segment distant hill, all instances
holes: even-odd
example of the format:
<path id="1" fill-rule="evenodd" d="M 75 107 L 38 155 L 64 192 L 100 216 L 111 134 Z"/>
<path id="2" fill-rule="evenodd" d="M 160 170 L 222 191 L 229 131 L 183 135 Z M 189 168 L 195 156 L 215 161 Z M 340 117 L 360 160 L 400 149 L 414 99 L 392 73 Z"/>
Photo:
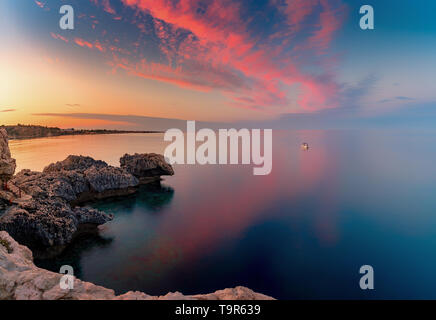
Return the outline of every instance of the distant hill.
<path id="1" fill-rule="evenodd" d="M 34 125 L 27 125 L 17 124 L 19 125 L 6 126 L 2 125 L 0 128 L 4 128 L 7 132 L 10 139 L 26 139 L 48 137 L 70 135 L 80 135 L 103 134 L 114 134 L 137 133 L 156 133 L 160 131 L 131 131 L 115 130 L 97 129 L 85 130 L 67 129 L 63 129 L 56 127 L 49 127 Z"/>

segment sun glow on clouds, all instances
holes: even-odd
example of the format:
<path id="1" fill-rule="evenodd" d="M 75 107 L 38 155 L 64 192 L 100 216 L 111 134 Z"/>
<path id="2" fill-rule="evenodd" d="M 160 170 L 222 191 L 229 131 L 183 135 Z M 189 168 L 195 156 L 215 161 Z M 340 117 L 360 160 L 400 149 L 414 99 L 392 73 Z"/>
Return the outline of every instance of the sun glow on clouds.
<path id="1" fill-rule="evenodd" d="M 338 106 L 340 88 L 332 71 L 336 61 L 328 54 L 330 44 L 336 31 L 340 28 L 345 14 L 345 8 L 339 0 L 272 0 L 263 8 L 251 9 L 246 1 L 220 0 L 186 0 L 182 1 L 160 0 L 120 0 L 117 7 L 114 0 L 89 0 L 108 15 L 112 16 L 113 24 L 126 23 L 135 25 L 140 32 L 136 39 L 131 39 L 127 42 L 105 30 L 93 39 L 76 37 L 70 40 L 52 33 L 53 38 L 101 52 L 109 62 L 113 73 L 120 71 L 133 76 L 164 82 L 183 88 L 205 92 L 219 92 L 228 99 L 228 104 L 235 107 L 266 111 L 272 113 L 282 113 L 292 111 L 314 111 Z M 267 9 L 279 18 L 267 22 L 260 12 Z M 148 48 L 151 42 L 157 43 L 158 57 L 150 55 Z M 262 26 L 262 32 L 254 30 L 256 25 Z M 94 17 L 93 26 L 100 22 Z"/>

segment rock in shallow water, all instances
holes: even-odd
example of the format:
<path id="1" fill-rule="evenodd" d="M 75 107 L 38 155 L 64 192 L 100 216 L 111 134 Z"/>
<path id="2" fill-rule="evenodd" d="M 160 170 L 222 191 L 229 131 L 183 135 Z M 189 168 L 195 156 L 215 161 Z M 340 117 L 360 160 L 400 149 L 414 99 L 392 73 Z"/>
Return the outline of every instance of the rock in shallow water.
<path id="1" fill-rule="evenodd" d="M 81 156 L 69 156 L 64 160 L 48 166 L 41 172 L 35 172 L 28 170 L 21 170 L 10 182 L 11 186 L 18 188 L 25 194 L 31 197 L 13 205 L 0 217 L 0 230 L 6 230 L 21 243 L 33 248 L 59 246 L 64 246 L 70 242 L 81 224 L 93 225 L 97 226 L 112 220 L 112 216 L 108 215 L 103 212 L 89 208 L 72 208 L 73 204 L 109 196 L 121 195 L 134 192 L 139 184 L 139 179 L 123 168 L 113 167 L 104 162 Z M 128 168 L 134 172 L 145 174 L 145 163 L 148 163 L 148 176 L 173 173 L 171 166 L 161 163 L 163 158 L 157 155 L 145 156 L 136 155 L 132 157 L 137 160 L 135 165 L 140 166 L 135 169 L 134 164 L 131 160 Z M 129 158 L 128 154 L 122 158 Z"/>
<path id="2" fill-rule="evenodd" d="M 138 186 L 138 181 L 135 177 L 121 169 L 108 166 L 105 162 L 96 161 L 88 157 L 73 157 L 69 156 L 66 160 L 47 167 L 43 172 L 33 172 L 29 170 L 24 170 L 17 174 L 11 182 L 32 198 L 10 207 L 0 218 L 0 230 L 7 231 L 20 242 L 33 248 L 38 247 L 63 246 L 70 242 L 81 224 L 100 225 L 112 220 L 112 216 L 91 208 L 72 208 L 70 203 L 85 193 L 100 193 L 110 190 L 115 190 Z"/>
<path id="3" fill-rule="evenodd" d="M 170 176 L 174 175 L 174 171 L 171 165 L 166 162 L 164 156 L 157 154 L 152 153 L 148 154 L 137 154 L 131 155 L 125 154 L 120 160 L 121 169 L 122 168 L 139 179 L 166 175 Z"/>
<path id="4" fill-rule="evenodd" d="M 37 201 L 33 199 L 25 202 L 17 206 L 10 207 L 0 218 L 0 229 L 8 232 L 21 243 L 26 244 L 34 248 L 57 246 L 64 246 L 70 242 L 81 224 L 96 225 L 100 225 L 112 220 L 113 217 L 102 212 L 91 208 L 71 208 L 65 200 L 59 198 L 43 201 Z"/>
<path id="5" fill-rule="evenodd" d="M 186 296 L 180 293 L 169 293 L 164 296 L 151 296 L 141 292 L 129 292 L 120 296 L 116 296 L 113 290 L 109 289 L 76 279 L 74 279 L 74 288 L 70 290 L 61 289 L 59 283 L 63 275 L 38 268 L 34 265 L 32 253 L 28 248 L 19 244 L 6 232 L 0 231 L 0 300 L 114 300 L 274 300 L 271 297 L 257 293 L 245 287 L 238 287 L 231 289 L 224 289 L 211 294 Z"/>
<path id="6" fill-rule="evenodd" d="M 124 156 L 126 169 L 109 166 L 106 162 L 83 156 L 70 155 L 64 160 L 49 165 L 41 172 L 35 172 L 28 170 L 23 170 L 10 181 L 11 191 L 0 192 L 0 210 L 6 210 L 0 217 L 0 230 L 5 230 L 21 243 L 33 248 L 44 247 L 63 246 L 69 243 L 81 225 L 97 226 L 112 220 L 112 216 L 100 211 L 86 207 L 74 207 L 74 204 L 110 196 L 122 195 L 134 192 L 139 184 L 138 178 L 127 169 L 144 176 L 158 176 L 166 174 L 173 174 L 172 167 L 164 162 L 163 156 L 151 154 L 145 155 Z M 0 128 L 0 178 L 11 178 L 15 170 L 15 160 L 11 158 L 6 131 Z M 10 168 L 5 165 L 11 163 Z"/>

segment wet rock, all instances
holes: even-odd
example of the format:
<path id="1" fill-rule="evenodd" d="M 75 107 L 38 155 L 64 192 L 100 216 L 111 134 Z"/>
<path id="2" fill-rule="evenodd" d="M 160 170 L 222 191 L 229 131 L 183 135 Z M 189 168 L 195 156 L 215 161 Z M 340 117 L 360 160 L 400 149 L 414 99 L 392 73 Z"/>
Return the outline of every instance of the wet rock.
<path id="1" fill-rule="evenodd" d="M 141 292 L 128 292 L 120 296 L 116 296 L 113 290 L 109 289 L 76 279 L 74 279 L 74 288 L 70 290 L 68 289 L 61 289 L 60 284 L 62 274 L 52 272 L 39 268 L 34 265 L 32 252 L 26 247 L 19 244 L 6 232 L 0 231 L 0 300 L 111 300 L 273 300 L 273 298 L 257 293 L 245 287 L 237 287 L 233 289 L 224 289 L 211 294 L 186 296 L 180 293 L 169 293 L 164 296 L 151 296 Z"/>
<path id="2" fill-rule="evenodd" d="M 149 178 L 151 177 L 170 176 L 174 175 L 174 171 L 171 165 L 166 162 L 164 156 L 157 154 L 151 153 L 149 154 L 138 154 L 130 155 L 126 154 L 120 159 L 120 163 L 121 167 L 139 179 Z"/>

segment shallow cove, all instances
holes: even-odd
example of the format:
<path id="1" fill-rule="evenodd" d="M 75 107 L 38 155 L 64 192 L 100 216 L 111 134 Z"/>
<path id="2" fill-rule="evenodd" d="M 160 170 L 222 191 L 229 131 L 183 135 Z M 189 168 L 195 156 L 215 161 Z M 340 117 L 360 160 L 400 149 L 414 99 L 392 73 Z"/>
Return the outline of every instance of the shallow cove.
<path id="1" fill-rule="evenodd" d="M 385 130 L 378 132 L 352 131 L 273 131 L 273 169 L 271 175 L 254 177 L 250 166 L 175 166 L 175 176 L 166 178 L 157 189 L 140 191 L 135 195 L 102 201 L 93 205 L 115 215 L 114 220 L 102 226 L 97 234 L 78 239 L 68 249 L 69 253 L 55 260 L 37 261 L 38 265 L 58 271 L 59 264 L 71 264 L 81 279 L 115 289 L 119 294 L 134 289 L 158 296 L 173 291 L 196 294 L 242 285 L 279 299 L 306 298 L 383 298 L 388 299 L 423 298 L 436 299 L 434 271 L 436 267 L 436 198 L 433 193 L 436 188 L 436 132 L 406 132 Z M 88 155 L 117 166 L 119 158 L 126 153 L 164 152 L 163 136 L 155 135 L 83 136 L 45 139 L 11 142 L 12 152 L 20 167 L 40 170 L 49 163 L 63 159 L 70 153 Z M 375 291 L 362 291 L 359 286 L 359 268 L 365 264 L 373 265 L 375 273 Z M 301 142 L 310 143 L 309 151 L 301 151 Z"/>

